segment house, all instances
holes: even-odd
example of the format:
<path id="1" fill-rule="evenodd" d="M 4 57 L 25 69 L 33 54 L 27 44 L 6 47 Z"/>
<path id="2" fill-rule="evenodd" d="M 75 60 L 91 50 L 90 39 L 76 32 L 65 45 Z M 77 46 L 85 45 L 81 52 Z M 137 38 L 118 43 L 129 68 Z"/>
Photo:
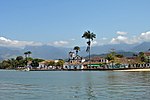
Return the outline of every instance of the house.
<path id="1" fill-rule="evenodd" d="M 59 67 L 55 65 L 59 60 L 46 60 L 41 62 L 40 62 L 38 67 L 36 68 L 41 69 L 57 69 Z"/>
<path id="2" fill-rule="evenodd" d="M 91 58 L 91 62 L 93 62 L 104 63 L 108 63 L 108 60 L 104 58 L 97 56 L 95 56 Z"/>
<path id="3" fill-rule="evenodd" d="M 84 69 L 92 69 L 103 68 L 107 67 L 105 66 L 108 62 L 108 60 L 104 58 L 97 56 L 95 56 L 91 58 L 89 63 L 89 59 L 87 58 L 85 63 L 84 61 Z"/>

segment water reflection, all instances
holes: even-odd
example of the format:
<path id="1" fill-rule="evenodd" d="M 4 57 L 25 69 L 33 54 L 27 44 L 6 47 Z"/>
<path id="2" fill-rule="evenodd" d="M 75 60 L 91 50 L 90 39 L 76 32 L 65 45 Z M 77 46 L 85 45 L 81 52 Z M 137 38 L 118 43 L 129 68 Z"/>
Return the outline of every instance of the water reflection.
<path id="1" fill-rule="evenodd" d="M 107 89 L 106 88 L 107 94 L 108 96 L 112 98 L 117 98 L 117 97 L 119 98 L 127 96 L 128 98 L 132 98 L 140 100 L 141 99 L 146 97 L 144 96 L 148 97 L 148 95 L 146 95 L 150 92 L 147 93 L 147 91 L 150 91 L 146 89 L 150 89 L 149 85 L 150 83 L 148 76 L 150 76 L 150 73 L 132 72 L 123 72 L 119 73 L 109 73 L 107 78 L 108 84 L 106 85 Z"/>
<path id="2" fill-rule="evenodd" d="M 15 72 L 11 72 L 11 79 L 8 75 L 8 72 L 1 74 L 0 72 L 0 100 L 53 100 L 142 100 L 140 99 L 146 100 L 150 100 L 150 72 L 98 72 L 100 71 L 95 72 L 91 71 L 92 72 L 38 72 L 22 73 L 20 72 L 16 74 Z M 17 74 L 23 74 L 24 76 L 22 77 Z"/>
<path id="3" fill-rule="evenodd" d="M 94 86 L 93 88 L 94 83 L 91 73 L 89 73 L 88 75 L 87 73 L 86 80 L 87 81 L 85 86 L 86 88 L 86 90 L 87 100 L 96 100 L 96 96 L 94 90 Z"/>

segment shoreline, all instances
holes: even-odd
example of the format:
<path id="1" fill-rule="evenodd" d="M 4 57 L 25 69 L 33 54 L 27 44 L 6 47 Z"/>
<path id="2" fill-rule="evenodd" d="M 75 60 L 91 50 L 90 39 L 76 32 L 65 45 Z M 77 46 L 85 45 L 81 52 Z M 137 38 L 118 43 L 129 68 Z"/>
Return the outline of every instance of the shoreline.
<path id="1" fill-rule="evenodd" d="M 113 70 L 115 71 L 128 72 L 150 72 L 150 68 L 146 68 L 142 69 L 131 69 L 119 70 Z"/>
<path id="2" fill-rule="evenodd" d="M 44 70 L 36 69 L 32 69 L 29 71 L 113 71 L 120 72 L 118 71 L 123 72 L 142 72 L 147 71 L 148 72 L 149 71 L 150 73 L 150 68 L 125 68 L 121 69 L 47 69 L 49 70 L 45 69 Z"/>

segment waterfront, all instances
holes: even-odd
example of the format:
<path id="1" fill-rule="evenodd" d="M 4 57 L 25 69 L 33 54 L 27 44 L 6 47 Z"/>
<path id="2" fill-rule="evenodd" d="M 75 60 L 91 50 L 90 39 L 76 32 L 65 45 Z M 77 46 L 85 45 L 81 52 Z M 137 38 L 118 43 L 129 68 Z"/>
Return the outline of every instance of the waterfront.
<path id="1" fill-rule="evenodd" d="M 150 72 L 124 72 L 102 71 L 43 71 L 25 72 L 19 71 L 1 70 L 0 73 L 0 100 L 54 100 L 142 100 L 140 99 L 146 100 L 150 100 Z"/>

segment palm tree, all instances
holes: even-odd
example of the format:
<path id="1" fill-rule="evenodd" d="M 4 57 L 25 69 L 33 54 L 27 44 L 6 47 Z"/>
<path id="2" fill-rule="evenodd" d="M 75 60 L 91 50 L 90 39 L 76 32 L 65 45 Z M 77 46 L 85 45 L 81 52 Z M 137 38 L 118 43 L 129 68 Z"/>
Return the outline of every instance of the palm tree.
<path id="1" fill-rule="evenodd" d="M 30 51 L 26 51 L 28 52 L 24 52 L 26 58 L 27 57 L 31 57 L 29 56 L 33 53 Z"/>
<path id="2" fill-rule="evenodd" d="M 73 50 L 77 51 L 76 52 L 76 56 L 77 56 L 79 51 L 80 51 L 80 47 L 79 46 L 75 46 Z"/>
<path id="3" fill-rule="evenodd" d="M 24 52 L 25 58 L 25 63 L 27 67 L 27 58 L 28 52 Z"/>
<path id="4" fill-rule="evenodd" d="M 28 52 L 24 52 L 25 58 L 27 58 L 28 54 Z"/>
<path id="5" fill-rule="evenodd" d="M 85 32 L 87 31 L 85 31 L 82 37 L 83 38 L 87 39 L 88 40 L 87 45 L 88 45 L 86 51 L 87 52 L 89 52 L 89 63 L 92 63 L 90 62 L 90 58 L 91 44 L 91 40 L 92 42 L 95 37 L 96 39 L 96 33 L 95 35 L 92 31 L 92 33 L 89 31 Z"/>
<path id="6" fill-rule="evenodd" d="M 33 52 L 30 51 L 26 51 L 28 52 L 24 52 L 25 57 L 26 61 L 26 67 L 27 65 L 27 61 L 28 63 L 27 58 L 30 57 L 30 54 Z"/>
<path id="7" fill-rule="evenodd" d="M 29 58 L 32 53 L 31 51 L 27 51 L 28 55 Z"/>

